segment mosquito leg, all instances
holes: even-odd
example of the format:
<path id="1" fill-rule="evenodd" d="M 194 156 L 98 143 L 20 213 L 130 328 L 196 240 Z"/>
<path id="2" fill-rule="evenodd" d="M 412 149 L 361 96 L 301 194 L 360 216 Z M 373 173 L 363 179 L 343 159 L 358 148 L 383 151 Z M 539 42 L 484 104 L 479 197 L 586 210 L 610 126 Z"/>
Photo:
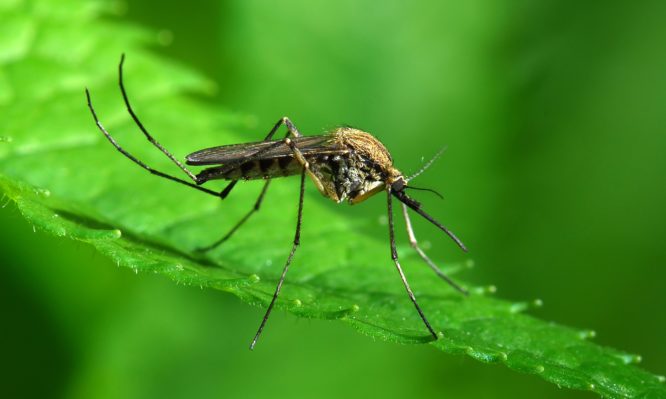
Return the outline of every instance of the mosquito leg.
<path id="1" fill-rule="evenodd" d="M 168 157 L 182 170 L 183 170 L 194 183 L 176 177 L 156 170 L 141 161 L 121 147 L 110 134 L 101 123 L 92 104 L 91 97 L 88 89 L 85 90 L 88 105 L 96 124 L 99 129 L 113 146 L 127 158 L 152 174 L 168 179 L 198 190 L 205 193 L 224 199 L 228 193 L 233 187 L 236 182 L 231 182 L 222 192 L 218 192 L 199 186 L 200 182 L 193 173 L 177 160 L 149 134 L 136 115 L 132 108 L 127 95 L 123 80 L 123 73 L 124 55 L 123 53 L 119 66 L 119 84 L 124 101 L 128 111 L 135 122 L 150 142 Z"/>
<path id="2" fill-rule="evenodd" d="M 391 255 L 402 281 L 409 296 L 422 320 L 435 340 L 438 339 L 438 336 L 431 326 L 417 302 L 404 274 L 399 262 L 395 241 L 392 202 L 392 196 L 390 186 L 387 191 L 388 197 L 387 203 L 388 213 L 389 234 L 391 251 Z"/>
<path id="3" fill-rule="evenodd" d="M 99 129 L 113 146 L 127 158 L 152 174 L 168 179 L 193 188 L 208 194 L 215 196 L 220 196 L 220 193 L 200 186 L 196 184 L 170 175 L 156 170 L 139 160 L 120 146 L 100 122 L 92 103 L 89 91 L 86 89 L 85 91 L 88 105 L 94 120 Z"/>
<path id="4" fill-rule="evenodd" d="M 132 118 L 148 140 L 165 155 L 195 182 L 197 186 L 190 184 L 185 184 L 196 188 L 200 182 L 192 172 L 179 161 L 150 134 L 144 126 L 134 111 L 129 99 L 124 83 L 123 67 L 125 58 L 123 53 L 119 65 L 119 85 L 124 102 L 129 113 Z M 154 170 L 150 168 L 120 148 L 108 133 L 103 130 L 108 139 L 125 155 L 138 164 L 148 170 L 152 173 L 170 180 L 182 182 L 182 180 Z M 296 136 L 300 136 L 300 134 L 293 124 L 287 117 L 283 117 L 275 125 L 268 134 L 264 140 L 270 140 L 281 125 L 285 124 L 290 132 Z M 235 186 L 237 181 L 232 181 L 219 193 L 200 187 L 198 189 L 218 196 L 222 199 L 225 199 Z M 102 126 L 97 122 L 100 127 Z"/>
<path id="5" fill-rule="evenodd" d="M 289 132 L 290 133 L 295 137 L 301 137 L 302 135 L 291 121 L 289 118 L 285 117 L 282 118 L 282 122 L 286 125 Z"/>
<path id="6" fill-rule="evenodd" d="M 265 141 L 270 140 L 275 133 L 282 125 L 286 125 L 289 133 L 293 135 L 294 137 L 298 137 L 302 136 L 298 130 L 288 117 L 286 116 L 279 119 L 278 121 L 271 130 L 264 140 Z"/>
<path id="7" fill-rule="evenodd" d="M 465 295 L 469 295 L 468 291 L 464 289 L 443 273 L 425 253 L 419 246 L 413 230 L 410 218 L 408 214 L 408 209 L 406 205 L 402 204 L 403 215 L 405 220 L 406 226 L 407 231 L 409 239 L 411 245 L 420 256 L 427 265 L 442 279 L 454 288 L 460 292 Z"/>
<path id="8" fill-rule="evenodd" d="M 120 61 L 118 69 L 119 69 L 119 85 L 123 99 L 125 103 L 127 110 L 136 124 L 150 142 L 163 153 L 196 183 L 198 183 L 196 176 L 179 161 L 167 150 L 158 142 L 156 141 L 143 125 L 134 111 L 130 103 L 124 83 L 123 76 L 123 66 L 125 58 L 125 55 L 123 54 Z"/>
<path id="9" fill-rule="evenodd" d="M 304 195 L 304 189 L 306 170 L 305 167 L 301 173 L 300 186 L 299 201 L 297 219 L 296 230 L 292 248 L 285 265 L 277 285 L 271 301 L 263 318 L 259 328 L 250 346 L 250 350 L 253 350 L 263 330 L 272 310 L 280 292 L 283 282 L 296 250 L 300 244 L 300 237 L 302 221 L 302 215 Z"/>
<path id="10" fill-rule="evenodd" d="M 224 236 L 213 243 L 207 246 L 197 249 L 197 251 L 206 252 L 211 250 L 217 247 L 228 240 L 250 217 L 253 214 L 259 210 L 262 202 L 267 190 L 271 180 L 267 180 L 264 185 L 261 192 L 254 205 L 252 209 L 229 230 Z"/>

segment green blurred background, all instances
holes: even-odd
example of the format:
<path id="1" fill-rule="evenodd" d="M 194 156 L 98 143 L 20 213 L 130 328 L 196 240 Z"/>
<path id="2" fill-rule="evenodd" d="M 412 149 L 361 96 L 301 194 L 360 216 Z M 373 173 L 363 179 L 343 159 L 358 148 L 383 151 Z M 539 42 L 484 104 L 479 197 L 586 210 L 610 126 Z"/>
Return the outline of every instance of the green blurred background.
<path id="1" fill-rule="evenodd" d="M 288 115 L 305 134 L 316 134 L 338 124 L 351 124 L 380 136 L 404 172 L 413 172 L 442 145 L 448 152 L 416 181 L 444 192 L 446 221 L 464 239 L 477 266 L 463 277 L 470 282 L 497 285 L 499 296 L 513 300 L 540 298 L 545 302 L 537 317 L 576 327 L 597 330 L 597 342 L 643 355 L 643 367 L 658 374 L 666 374 L 666 268 L 666 186 L 666 129 L 666 2 L 475 1 L 261 1 L 257 0 L 168 2 L 142 0 L 123 5 L 124 14 L 112 18 L 150 27 L 169 45 L 153 50 L 202 71 L 218 83 L 218 94 L 210 100 L 252 119 L 259 139 L 278 117 Z M 3 397 L 135 398 L 144 397 L 405 397 L 561 398 L 594 397 L 591 393 L 563 391 L 536 378 L 439 352 L 427 346 L 404 346 L 375 342 L 335 322 L 309 321 L 275 313 L 261 347 L 252 354 L 245 346 L 263 312 L 220 292 L 176 285 L 162 277 L 135 274 L 96 254 L 89 246 L 33 232 L 12 204 L 0 209 L 0 304 L 4 318 L 0 341 Z M 466 260 L 453 246 L 427 230 L 435 259 Z M 361 212 L 340 206 L 339 213 L 377 219 L 384 209 L 367 205 Z"/>

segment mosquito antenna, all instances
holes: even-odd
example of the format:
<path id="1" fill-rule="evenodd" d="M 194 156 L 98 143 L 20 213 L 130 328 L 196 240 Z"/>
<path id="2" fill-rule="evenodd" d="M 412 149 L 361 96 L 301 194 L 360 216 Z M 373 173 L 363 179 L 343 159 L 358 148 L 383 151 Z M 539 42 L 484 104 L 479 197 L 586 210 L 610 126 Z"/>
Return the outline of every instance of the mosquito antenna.
<path id="1" fill-rule="evenodd" d="M 448 147 L 444 146 L 418 171 L 410 176 L 405 180 L 410 181 L 418 176 L 422 173 L 429 167 L 430 167 L 435 160 L 441 156 L 441 155 L 447 148 Z"/>
<path id="2" fill-rule="evenodd" d="M 399 200 L 433 224 L 446 233 L 462 250 L 466 252 L 468 251 L 466 247 L 458 237 L 452 232 L 420 208 L 420 203 L 409 197 L 405 193 L 401 191 L 392 191 L 392 194 L 396 196 Z"/>
<path id="3" fill-rule="evenodd" d="M 410 186 L 406 186 L 403 188 L 408 189 L 412 189 L 422 191 L 427 191 L 432 193 L 439 197 L 439 198 L 443 200 L 444 198 L 440 193 L 432 189 L 426 188 L 416 187 Z"/>

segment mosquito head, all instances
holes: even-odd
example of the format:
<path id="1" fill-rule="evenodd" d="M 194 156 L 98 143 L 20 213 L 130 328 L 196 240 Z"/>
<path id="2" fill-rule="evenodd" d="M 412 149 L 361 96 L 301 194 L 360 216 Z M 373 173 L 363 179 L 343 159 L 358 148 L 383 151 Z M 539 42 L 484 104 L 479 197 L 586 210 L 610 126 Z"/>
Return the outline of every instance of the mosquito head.
<path id="1" fill-rule="evenodd" d="M 411 208 L 415 210 L 420 209 L 421 203 L 412 198 L 408 196 L 405 190 L 409 188 L 405 179 L 401 177 L 397 180 L 391 184 L 391 194 L 406 205 Z"/>
<path id="2" fill-rule="evenodd" d="M 402 175 L 398 175 L 391 183 L 391 190 L 394 194 L 400 192 L 402 192 L 407 186 L 407 181 Z"/>

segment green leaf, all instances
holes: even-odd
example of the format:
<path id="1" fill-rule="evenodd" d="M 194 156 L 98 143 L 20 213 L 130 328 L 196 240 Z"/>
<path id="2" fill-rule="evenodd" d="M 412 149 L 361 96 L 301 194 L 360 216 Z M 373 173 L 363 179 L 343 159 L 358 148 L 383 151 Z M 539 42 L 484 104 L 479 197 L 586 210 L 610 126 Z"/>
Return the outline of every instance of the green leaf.
<path id="1" fill-rule="evenodd" d="M 142 29 L 99 18 L 104 9 L 97 3 L 68 0 L 55 4 L 45 1 L 5 2 L 0 8 L 0 142 L 0 190 L 17 204 L 25 218 L 35 226 L 56 235 L 87 242 L 120 264 L 138 271 L 164 274 L 177 282 L 228 291 L 250 304 L 266 308 L 290 246 L 295 222 L 297 186 L 295 178 L 273 183 L 263 209 L 223 247 L 203 257 L 192 250 L 219 237 L 250 209 L 261 186 L 255 183 L 240 184 L 225 203 L 147 174 L 116 152 L 96 129 L 86 107 L 83 88 L 89 86 L 100 118 L 125 148 L 155 168 L 176 174 L 180 172 L 142 137 L 123 108 L 116 84 L 116 64 L 122 51 L 128 54 L 126 72 L 129 94 L 144 122 L 179 159 L 197 148 L 259 139 L 263 132 L 241 135 L 237 131 L 250 130 L 245 118 L 194 99 L 184 93 L 211 93 L 215 86 L 191 70 L 151 54 L 144 48 L 157 42 L 156 36 Z M 310 186 L 305 201 L 302 245 L 296 256 L 276 308 L 307 318 L 337 319 L 376 339 L 404 343 L 426 343 L 448 353 L 462 353 L 486 363 L 502 363 L 515 370 L 539 376 L 562 387 L 593 391 L 608 398 L 666 398 L 663 379 L 635 367 L 639 357 L 590 343 L 593 333 L 564 327 L 528 316 L 522 312 L 540 302 L 512 303 L 488 297 L 489 288 L 472 288 L 472 296 L 465 299 L 435 277 L 404 245 L 400 248 L 413 289 L 434 327 L 442 332 L 444 337 L 432 343 L 391 265 L 385 228 L 367 221 L 345 218 Z M 361 206 L 385 206 L 382 198 L 371 200 Z M 448 266 L 447 272 L 454 273 L 466 265 Z M 384 235 L 366 234 L 381 227 Z"/>

